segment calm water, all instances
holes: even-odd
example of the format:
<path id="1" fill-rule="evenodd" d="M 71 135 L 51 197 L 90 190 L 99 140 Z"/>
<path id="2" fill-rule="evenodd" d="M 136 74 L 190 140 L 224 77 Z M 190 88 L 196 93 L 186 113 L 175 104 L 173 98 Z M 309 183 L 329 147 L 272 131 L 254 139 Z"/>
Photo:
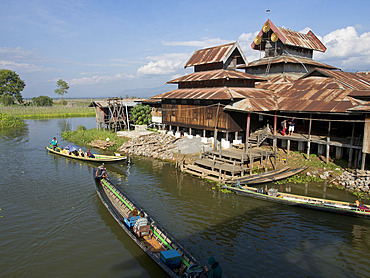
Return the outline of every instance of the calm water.
<path id="1" fill-rule="evenodd" d="M 370 221 L 275 204 L 230 194 L 221 194 L 208 182 L 179 173 L 171 164 L 143 158 L 132 158 L 129 166 L 120 164 L 107 167 L 112 180 L 164 227 L 190 252 L 204 264 L 211 254 L 221 263 L 225 274 L 230 277 L 370 277 Z M 131 240 L 119 227 L 101 203 L 95 192 L 92 177 L 92 164 L 81 163 L 46 153 L 44 148 L 55 135 L 61 142 L 60 132 L 66 129 L 74 129 L 81 124 L 89 128 L 95 127 L 95 118 L 27 120 L 27 127 L 20 130 L 0 133 L 0 154 L 2 173 L 0 185 L 0 277 L 161 277 L 165 275 Z M 291 185 L 292 192 L 342 199 L 353 198 L 332 188 L 323 192 L 323 188 L 315 186 Z"/>

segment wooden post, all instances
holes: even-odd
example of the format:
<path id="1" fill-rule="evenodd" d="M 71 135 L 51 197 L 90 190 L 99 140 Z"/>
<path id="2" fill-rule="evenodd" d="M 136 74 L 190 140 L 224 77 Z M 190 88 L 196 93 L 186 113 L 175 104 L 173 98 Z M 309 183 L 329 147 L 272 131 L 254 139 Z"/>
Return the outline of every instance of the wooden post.
<path id="1" fill-rule="evenodd" d="M 330 147 L 329 143 L 330 141 L 330 137 L 327 137 L 326 153 L 326 164 L 330 163 L 329 162 Z"/>
<path id="2" fill-rule="evenodd" d="M 238 140 L 238 132 L 235 132 L 235 140 Z"/>
<path id="3" fill-rule="evenodd" d="M 353 123 L 352 130 L 352 132 L 350 144 L 349 156 L 348 167 L 349 169 L 352 165 L 352 161 L 353 151 L 352 145 L 353 147 L 354 140 L 355 124 L 356 123 Z"/>
<path id="4" fill-rule="evenodd" d="M 362 157 L 361 170 L 364 170 L 365 168 L 366 154 L 367 153 L 362 152 Z"/>
<path id="5" fill-rule="evenodd" d="M 246 134 L 245 146 L 245 150 L 247 151 L 249 143 L 249 139 L 250 125 L 250 113 L 248 113 L 247 116 Z"/>
<path id="6" fill-rule="evenodd" d="M 327 145 L 326 152 L 326 164 L 330 163 L 329 162 L 330 146 L 329 144 L 330 140 L 331 123 L 331 121 L 329 121 L 328 130 L 327 144 L 326 147 Z"/>
<path id="7" fill-rule="evenodd" d="M 310 114 L 309 129 L 308 134 L 307 149 L 307 158 L 305 159 L 309 159 L 310 157 L 310 149 L 311 139 L 311 135 L 312 119 L 312 114 Z"/>
<path id="8" fill-rule="evenodd" d="M 251 146 L 249 146 L 249 156 L 250 170 L 250 175 L 252 175 L 253 169 L 253 163 L 251 151 Z"/>
<path id="9" fill-rule="evenodd" d="M 206 130 L 203 130 L 203 136 L 205 139 L 206 135 Z"/>
<path id="10" fill-rule="evenodd" d="M 218 149 L 217 148 L 217 144 L 216 146 L 217 140 L 217 126 L 218 118 L 220 103 L 218 103 L 216 115 L 215 125 L 214 132 L 214 150 Z"/>
<path id="11" fill-rule="evenodd" d="M 274 121 L 274 128 L 273 135 L 276 135 L 277 131 L 277 118 L 276 113 L 278 112 L 275 112 Z"/>
<path id="12" fill-rule="evenodd" d="M 288 162 L 288 159 L 290 151 L 290 141 L 288 138 L 287 143 L 287 151 L 286 158 L 286 162 Z"/>

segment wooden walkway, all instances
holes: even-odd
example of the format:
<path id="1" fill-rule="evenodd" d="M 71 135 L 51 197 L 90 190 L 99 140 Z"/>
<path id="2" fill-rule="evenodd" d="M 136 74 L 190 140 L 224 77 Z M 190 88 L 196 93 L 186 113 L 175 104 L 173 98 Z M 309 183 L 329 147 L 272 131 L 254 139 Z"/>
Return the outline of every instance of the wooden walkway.
<path id="1" fill-rule="evenodd" d="M 195 160 L 192 164 L 183 164 L 180 166 L 182 171 L 203 178 L 205 178 L 216 181 L 224 181 L 233 179 L 236 177 L 242 177 L 248 170 L 251 172 L 253 168 L 253 162 L 257 160 L 261 160 L 261 165 L 265 165 L 265 170 L 267 167 L 267 161 L 275 155 L 271 152 L 256 148 L 249 149 L 247 153 L 245 151 L 238 149 L 232 148 L 225 150 L 210 151 L 203 153 L 201 153 L 199 159 Z"/>

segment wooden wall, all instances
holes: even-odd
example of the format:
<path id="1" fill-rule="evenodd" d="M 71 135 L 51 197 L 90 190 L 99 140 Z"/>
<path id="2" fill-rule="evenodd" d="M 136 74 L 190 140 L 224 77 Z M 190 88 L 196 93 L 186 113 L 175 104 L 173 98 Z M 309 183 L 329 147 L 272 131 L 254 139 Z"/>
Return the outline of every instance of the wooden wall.
<path id="1" fill-rule="evenodd" d="M 188 127 L 205 130 L 215 130 L 216 120 L 217 118 L 217 129 L 230 132 L 241 131 L 245 129 L 245 120 L 242 119 L 246 116 L 240 113 L 234 115 L 223 112 L 223 106 L 220 106 L 217 114 L 217 104 L 214 106 L 209 106 L 178 104 L 162 104 L 162 122 L 165 124 L 175 126 Z"/>

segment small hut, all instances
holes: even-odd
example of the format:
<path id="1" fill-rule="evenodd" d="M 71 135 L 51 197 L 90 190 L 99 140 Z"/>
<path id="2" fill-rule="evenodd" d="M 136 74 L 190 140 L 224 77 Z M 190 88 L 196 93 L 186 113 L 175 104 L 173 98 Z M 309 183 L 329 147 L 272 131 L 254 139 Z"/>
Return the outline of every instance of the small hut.
<path id="1" fill-rule="evenodd" d="M 105 100 L 94 101 L 88 106 L 95 107 L 97 129 L 107 129 L 117 131 L 127 129 L 129 128 L 129 112 L 133 107 L 137 105 L 137 100 L 132 99 L 114 98 L 109 98 Z"/>

